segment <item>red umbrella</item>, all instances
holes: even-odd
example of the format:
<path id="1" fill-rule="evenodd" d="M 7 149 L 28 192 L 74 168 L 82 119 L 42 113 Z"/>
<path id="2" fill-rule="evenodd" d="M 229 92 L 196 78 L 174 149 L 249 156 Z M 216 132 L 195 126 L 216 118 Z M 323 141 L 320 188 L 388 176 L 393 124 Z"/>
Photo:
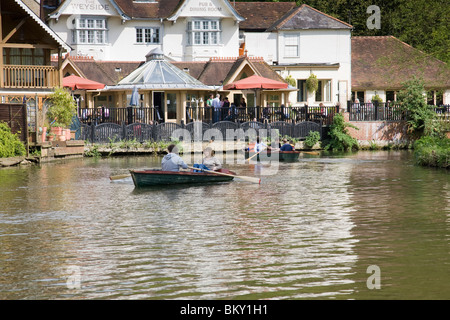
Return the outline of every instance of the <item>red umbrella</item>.
<path id="1" fill-rule="evenodd" d="M 232 90 L 253 89 L 288 89 L 288 84 L 284 82 L 274 80 L 256 75 L 252 75 L 252 76 L 230 83 L 222 87 L 225 90 Z"/>
<path id="2" fill-rule="evenodd" d="M 69 75 L 71 76 L 64 77 L 63 80 L 63 86 L 65 87 L 69 87 L 73 90 L 78 89 L 92 90 L 99 89 L 103 89 L 106 85 L 95 81 L 80 77 L 73 75 Z"/>

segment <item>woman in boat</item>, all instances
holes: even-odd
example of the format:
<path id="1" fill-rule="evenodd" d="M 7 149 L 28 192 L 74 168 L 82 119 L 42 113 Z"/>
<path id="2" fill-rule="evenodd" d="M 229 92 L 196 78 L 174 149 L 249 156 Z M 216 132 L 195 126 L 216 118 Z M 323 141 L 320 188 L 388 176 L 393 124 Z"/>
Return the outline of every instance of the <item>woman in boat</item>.
<path id="1" fill-rule="evenodd" d="M 219 160 L 214 156 L 215 154 L 214 150 L 210 147 L 206 147 L 204 151 L 204 157 L 202 163 L 203 165 L 207 167 L 208 170 L 218 170 L 222 168 L 222 166 Z"/>

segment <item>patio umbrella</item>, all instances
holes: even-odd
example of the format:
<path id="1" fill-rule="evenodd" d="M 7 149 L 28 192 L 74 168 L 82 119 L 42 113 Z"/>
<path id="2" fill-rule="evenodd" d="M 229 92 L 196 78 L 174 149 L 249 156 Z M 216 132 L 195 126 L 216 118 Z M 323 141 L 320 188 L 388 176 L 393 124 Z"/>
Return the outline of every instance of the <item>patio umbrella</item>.
<path id="1" fill-rule="evenodd" d="M 68 87 L 72 89 L 73 90 L 77 89 L 86 90 L 90 90 L 103 89 L 105 86 L 105 84 L 101 83 L 91 80 L 73 75 L 69 75 L 71 76 L 64 77 L 63 80 L 63 87 Z"/>
<path id="2" fill-rule="evenodd" d="M 284 82 L 278 81 L 256 75 L 252 75 L 252 76 L 230 83 L 222 87 L 225 90 L 233 90 L 254 89 L 288 89 L 288 84 Z"/>
<path id="3" fill-rule="evenodd" d="M 139 101 L 140 99 L 138 90 L 136 86 L 134 86 L 133 89 L 130 100 L 130 106 L 139 106 Z"/>

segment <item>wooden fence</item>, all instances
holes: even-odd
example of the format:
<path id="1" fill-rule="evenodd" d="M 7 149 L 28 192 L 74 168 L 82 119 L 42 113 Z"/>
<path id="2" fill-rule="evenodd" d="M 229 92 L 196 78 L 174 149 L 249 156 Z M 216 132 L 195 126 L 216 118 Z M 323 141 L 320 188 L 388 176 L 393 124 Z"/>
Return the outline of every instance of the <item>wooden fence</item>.
<path id="1" fill-rule="evenodd" d="M 11 132 L 18 135 L 21 141 L 27 143 L 28 139 L 27 109 L 26 104 L 12 104 L 0 103 L 0 122 L 6 122 L 9 126 L 11 128 Z"/>

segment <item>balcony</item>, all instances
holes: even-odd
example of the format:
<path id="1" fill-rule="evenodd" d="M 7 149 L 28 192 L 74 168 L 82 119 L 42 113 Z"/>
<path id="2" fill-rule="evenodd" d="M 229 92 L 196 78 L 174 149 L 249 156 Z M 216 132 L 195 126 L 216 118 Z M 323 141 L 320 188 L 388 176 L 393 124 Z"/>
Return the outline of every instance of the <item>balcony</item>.
<path id="1" fill-rule="evenodd" d="M 23 65 L 3 65 L 3 70 L 0 74 L 0 88 L 53 88 L 61 84 L 59 72 L 54 66 L 45 66 Z"/>

